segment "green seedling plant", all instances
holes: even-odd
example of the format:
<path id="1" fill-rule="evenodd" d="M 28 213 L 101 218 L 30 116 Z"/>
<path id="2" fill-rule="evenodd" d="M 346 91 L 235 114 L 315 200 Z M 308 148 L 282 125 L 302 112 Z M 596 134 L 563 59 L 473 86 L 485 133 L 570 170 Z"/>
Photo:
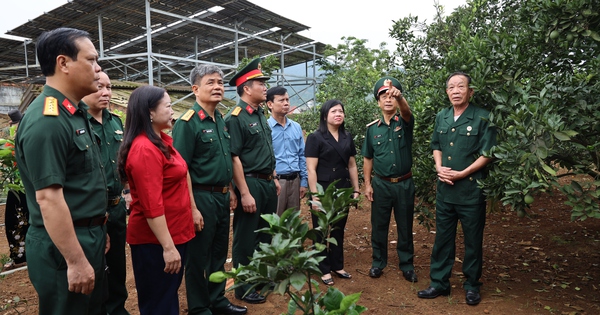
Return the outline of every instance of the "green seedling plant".
<path id="1" fill-rule="evenodd" d="M 269 227 L 257 230 L 257 233 L 266 233 L 271 235 L 271 243 L 261 243 L 258 250 L 254 252 L 249 264 L 224 272 L 216 272 L 210 275 L 210 282 L 222 282 L 231 277 L 236 281 L 229 291 L 244 284 L 253 285 L 248 291 L 257 290 L 263 295 L 267 296 L 273 292 L 290 297 L 288 305 L 287 314 L 294 314 L 298 311 L 308 315 L 353 315 L 362 313 L 366 308 L 356 304 L 360 297 L 361 293 L 345 295 L 338 289 L 331 287 L 325 292 L 320 290 L 318 282 L 314 280 L 312 276 L 322 276 L 317 264 L 325 258 L 319 254 L 328 246 L 317 241 L 319 235 L 329 243 L 337 244 L 334 238 L 327 238 L 334 224 L 347 216 L 349 207 L 358 201 L 352 198 L 353 191 L 351 188 L 337 189 L 334 182 L 325 191 L 319 186 L 319 193 L 311 194 L 320 201 L 310 201 L 311 205 L 316 205 L 318 210 L 310 210 L 318 219 L 318 226 L 310 228 L 308 223 L 300 217 L 300 211 L 292 209 L 286 210 L 280 217 L 276 214 L 267 214 L 260 216 L 269 223 Z"/>

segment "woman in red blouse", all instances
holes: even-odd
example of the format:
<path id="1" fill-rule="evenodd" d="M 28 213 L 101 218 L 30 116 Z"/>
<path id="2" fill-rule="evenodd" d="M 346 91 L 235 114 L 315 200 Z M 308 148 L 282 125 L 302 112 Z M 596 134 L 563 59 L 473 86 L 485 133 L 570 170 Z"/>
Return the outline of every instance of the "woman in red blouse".
<path id="1" fill-rule="evenodd" d="M 186 260 L 186 243 L 195 236 L 195 229 L 201 230 L 203 224 L 201 215 L 196 206 L 193 198 L 187 166 L 185 161 L 172 145 L 172 138 L 161 131 L 172 128 L 172 110 L 169 96 L 164 89 L 152 86 L 142 86 L 133 91 L 128 102 L 124 139 L 119 152 L 119 171 L 122 179 L 129 182 L 132 199 L 126 241 L 130 244 L 133 270 L 137 289 L 140 314 L 179 314 L 178 290 L 183 276 L 182 263 Z"/>

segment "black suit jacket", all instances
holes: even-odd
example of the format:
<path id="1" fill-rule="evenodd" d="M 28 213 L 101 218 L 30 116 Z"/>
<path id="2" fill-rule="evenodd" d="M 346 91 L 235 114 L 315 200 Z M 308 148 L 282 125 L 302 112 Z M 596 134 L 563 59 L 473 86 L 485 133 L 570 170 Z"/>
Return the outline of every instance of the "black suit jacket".
<path id="1" fill-rule="evenodd" d="M 323 186 L 325 190 L 329 184 L 338 179 L 341 179 L 336 185 L 337 188 L 345 188 L 352 187 L 349 174 L 348 165 L 350 157 L 355 156 L 357 152 L 352 137 L 349 132 L 340 132 L 338 141 L 328 132 L 324 134 L 319 131 L 315 131 L 307 137 L 305 149 L 305 156 L 308 157 L 318 158 L 317 172 L 317 182 Z"/>

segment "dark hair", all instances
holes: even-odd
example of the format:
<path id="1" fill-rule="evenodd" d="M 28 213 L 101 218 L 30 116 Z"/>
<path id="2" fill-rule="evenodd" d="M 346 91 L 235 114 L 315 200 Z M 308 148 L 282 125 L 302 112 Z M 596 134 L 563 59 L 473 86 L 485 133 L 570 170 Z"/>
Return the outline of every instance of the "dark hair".
<path id="1" fill-rule="evenodd" d="M 245 82 L 238 86 L 236 90 L 239 97 L 243 96 L 244 88 L 246 86 L 252 87 L 251 86 L 253 80 L 249 80 Z"/>
<path id="2" fill-rule="evenodd" d="M 459 76 L 458 75 L 466 77 L 468 81 L 468 84 L 470 87 L 472 79 L 471 78 L 469 75 L 463 72 L 458 71 L 449 75 L 446 81 L 446 86 L 447 86 L 450 79 L 455 76 Z"/>
<path id="3" fill-rule="evenodd" d="M 327 101 L 321 106 L 319 127 L 318 129 L 321 133 L 325 134 L 328 130 L 327 125 L 327 118 L 328 114 L 332 107 L 339 105 L 341 105 L 344 112 L 345 114 L 344 106 L 340 101 L 336 99 L 332 99 Z M 344 122 L 340 125 L 339 130 L 342 133 L 345 132 Z"/>
<path id="4" fill-rule="evenodd" d="M 277 86 L 270 88 L 267 92 L 267 97 L 266 101 L 274 101 L 274 97 L 277 95 L 285 95 L 286 92 L 287 94 L 287 89 L 281 86 Z"/>
<path id="5" fill-rule="evenodd" d="M 79 51 L 79 48 L 76 41 L 81 38 L 86 38 L 91 40 L 89 33 L 81 30 L 70 28 L 58 28 L 53 30 L 44 32 L 38 37 L 36 46 L 37 56 L 43 76 L 51 76 L 55 75 L 56 59 L 59 55 L 66 55 L 76 62 Z"/>
<path id="6" fill-rule="evenodd" d="M 166 92 L 165 89 L 153 86 L 146 85 L 137 88 L 131 93 L 126 110 L 126 119 L 123 138 L 123 142 L 120 147 L 118 155 L 118 170 L 122 181 L 127 181 L 125 169 L 127 158 L 133 141 L 140 133 L 145 133 L 149 139 L 156 147 L 158 147 L 168 160 L 171 156 L 167 148 L 160 137 L 154 132 L 150 118 L 150 111 L 156 108 Z"/>

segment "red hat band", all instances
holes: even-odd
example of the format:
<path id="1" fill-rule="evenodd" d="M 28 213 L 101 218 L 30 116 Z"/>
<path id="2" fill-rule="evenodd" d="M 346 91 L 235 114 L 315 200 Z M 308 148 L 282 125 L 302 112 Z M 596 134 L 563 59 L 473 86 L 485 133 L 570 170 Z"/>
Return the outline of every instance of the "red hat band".
<path id="1" fill-rule="evenodd" d="M 254 69 L 256 70 L 249 71 L 246 75 L 242 76 L 236 80 L 236 86 L 239 86 L 245 82 L 254 78 L 264 76 L 260 69 Z"/>

